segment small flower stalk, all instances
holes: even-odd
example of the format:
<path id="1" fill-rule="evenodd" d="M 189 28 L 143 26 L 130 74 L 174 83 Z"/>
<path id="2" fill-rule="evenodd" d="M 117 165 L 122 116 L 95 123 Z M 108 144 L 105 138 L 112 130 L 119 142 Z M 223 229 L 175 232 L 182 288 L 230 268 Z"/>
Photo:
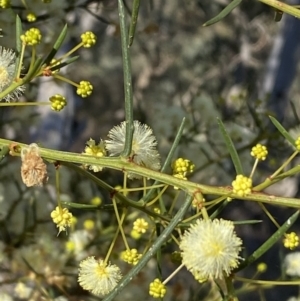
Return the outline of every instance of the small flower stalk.
<path id="1" fill-rule="evenodd" d="M 41 186 L 45 184 L 48 180 L 47 171 L 47 167 L 40 155 L 39 148 L 37 144 L 33 143 L 28 146 L 21 149 L 21 158 L 22 162 L 21 169 L 21 175 L 23 183 L 28 187 L 37 186 Z"/>
<path id="2" fill-rule="evenodd" d="M 78 281 L 82 288 L 89 291 L 95 295 L 103 297 L 113 290 L 120 280 L 122 276 L 120 269 L 115 265 L 108 264 L 102 260 L 97 260 L 93 257 L 89 257 L 80 262 L 79 269 L 79 274 Z"/>
<path id="3" fill-rule="evenodd" d="M 262 262 L 258 264 L 257 267 L 257 272 L 262 273 L 266 272 L 268 267 L 266 263 Z"/>
<path id="4" fill-rule="evenodd" d="M 152 129 L 148 125 L 142 124 L 139 121 L 135 120 L 133 124 L 134 128 L 131 157 L 134 163 L 138 165 L 143 166 L 152 170 L 158 171 L 161 167 L 160 162 L 160 156 L 156 148 L 157 144 L 156 138 L 153 134 Z M 118 126 L 116 126 L 109 131 L 108 136 L 109 140 L 105 140 L 106 148 L 110 156 L 119 156 L 122 152 L 124 148 L 125 143 L 126 125 L 125 121 Z M 129 174 L 128 178 L 140 178 L 137 174 Z"/>
<path id="5" fill-rule="evenodd" d="M 181 250 L 182 262 L 191 273 L 197 276 L 197 280 L 204 280 L 209 278 L 222 279 L 224 275 L 229 276 L 232 270 L 238 266 L 240 260 L 239 253 L 241 249 L 242 242 L 240 238 L 236 236 L 233 223 L 222 219 L 208 220 L 199 219 L 196 223 L 192 225 L 184 234 L 179 246 Z"/>

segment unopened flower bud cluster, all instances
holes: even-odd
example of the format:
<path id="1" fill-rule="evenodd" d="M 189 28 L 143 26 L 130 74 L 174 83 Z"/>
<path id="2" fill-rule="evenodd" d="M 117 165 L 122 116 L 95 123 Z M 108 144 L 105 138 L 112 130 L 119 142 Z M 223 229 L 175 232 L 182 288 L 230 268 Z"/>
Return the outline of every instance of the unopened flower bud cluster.
<path id="1" fill-rule="evenodd" d="M 290 250 L 294 250 L 299 244 L 299 239 L 298 235 L 294 232 L 289 233 L 285 234 L 285 236 L 283 240 L 284 247 L 290 249 Z"/>
<path id="2" fill-rule="evenodd" d="M 242 175 L 237 175 L 235 180 L 232 182 L 233 192 L 234 193 L 241 197 L 243 197 L 251 193 L 252 185 L 252 179 Z"/>
<path id="3" fill-rule="evenodd" d="M 88 48 L 89 48 L 96 44 L 96 36 L 93 32 L 89 31 L 86 32 L 81 35 L 81 36 L 83 47 Z"/>
<path id="4" fill-rule="evenodd" d="M 251 151 L 251 156 L 255 157 L 258 160 L 262 160 L 263 162 L 266 158 L 268 154 L 268 150 L 267 150 L 266 146 L 259 144 L 258 144 L 254 146 Z"/>
<path id="5" fill-rule="evenodd" d="M 133 226 L 133 230 L 137 232 L 142 234 L 146 233 L 146 232 L 149 227 L 149 226 L 148 222 L 144 221 L 146 220 L 142 218 L 138 218 L 138 219 L 134 221 Z"/>
<path id="6" fill-rule="evenodd" d="M 154 298 L 163 298 L 165 296 L 166 292 L 166 288 L 164 284 L 157 278 L 152 282 L 150 283 L 149 290 L 149 294 Z"/>
<path id="7" fill-rule="evenodd" d="M 59 94 L 58 94 L 51 96 L 49 100 L 50 100 L 51 104 L 51 109 L 55 111 L 61 111 L 67 104 L 66 98 L 63 96 Z"/>
<path id="8" fill-rule="evenodd" d="M 195 167 L 195 164 L 190 161 L 190 160 L 182 158 L 178 158 L 178 159 L 174 161 L 172 165 L 173 175 L 181 175 L 184 177 L 185 177 L 193 172 Z"/>
<path id="9" fill-rule="evenodd" d="M 122 260 L 123 260 L 129 264 L 136 265 L 142 256 L 142 254 L 139 254 L 137 250 L 138 249 L 129 249 L 123 252 L 122 252 L 121 256 Z"/>
<path id="10" fill-rule="evenodd" d="M 0 0 L 0 7 L 4 9 L 6 9 L 10 7 L 11 5 L 11 1 L 9 0 Z"/>
<path id="11" fill-rule="evenodd" d="M 76 93 L 80 96 L 84 98 L 90 96 L 92 94 L 93 88 L 93 87 L 89 81 L 80 81 L 79 86 L 78 85 Z"/>
<path id="12" fill-rule="evenodd" d="M 40 43 L 42 38 L 42 36 L 40 30 L 37 28 L 30 28 L 30 29 L 26 31 L 24 35 L 21 35 L 21 39 L 23 42 L 24 43 L 31 46 L 34 46 Z"/>

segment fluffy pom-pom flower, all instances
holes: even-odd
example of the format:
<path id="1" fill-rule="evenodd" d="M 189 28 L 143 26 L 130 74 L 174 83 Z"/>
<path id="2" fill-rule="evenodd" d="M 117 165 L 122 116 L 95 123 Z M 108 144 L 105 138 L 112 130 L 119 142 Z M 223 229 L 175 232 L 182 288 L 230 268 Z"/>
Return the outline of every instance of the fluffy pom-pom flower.
<path id="1" fill-rule="evenodd" d="M 152 130 L 149 126 L 145 124 L 141 124 L 139 121 L 135 120 L 133 124 L 134 125 L 134 129 L 132 145 L 132 151 L 131 156 L 133 161 L 138 165 L 154 170 L 159 170 L 161 166 L 160 163 L 160 156 L 156 148 L 157 144 L 156 138 L 153 134 Z M 125 121 L 118 126 L 116 126 L 110 130 L 108 135 L 109 139 L 105 141 L 107 149 L 111 156 L 117 156 L 121 154 L 124 148 L 125 143 L 126 125 Z M 130 174 L 129 177 L 134 178 L 139 178 L 138 176 Z"/>
<path id="2" fill-rule="evenodd" d="M 94 294 L 98 296 L 103 296 L 107 295 L 111 291 L 112 291 L 122 277 L 120 269 L 115 265 L 108 264 L 102 260 L 97 261 L 94 257 L 89 257 L 80 262 L 79 270 L 79 274 L 78 281 L 82 288 L 89 291 Z"/>
<path id="3" fill-rule="evenodd" d="M 182 252 L 182 262 L 193 274 L 198 273 L 204 278 L 223 278 L 223 274 L 228 276 L 232 269 L 236 268 L 240 259 L 239 254 L 242 242 L 240 238 L 235 234 L 233 222 L 220 219 L 210 220 L 202 220 L 200 219 L 185 232 L 179 246 Z"/>
<path id="4" fill-rule="evenodd" d="M 286 275 L 298 277 L 300 277 L 300 252 L 292 252 L 294 253 L 287 254 L 284 260 L 284 266 Z"/>

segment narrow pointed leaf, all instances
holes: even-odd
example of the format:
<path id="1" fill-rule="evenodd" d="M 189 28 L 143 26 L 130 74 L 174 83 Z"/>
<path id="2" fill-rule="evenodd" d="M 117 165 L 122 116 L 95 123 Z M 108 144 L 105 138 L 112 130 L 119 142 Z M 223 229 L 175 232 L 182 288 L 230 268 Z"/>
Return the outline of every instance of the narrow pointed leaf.
<path id="1" fill-rule="evenodd" d="M 16 19 L 16 49 L 18 53 L 19 54 L 20 54 L 22 47 L 22 42 L 20 36 L 21 38 L 22 32 L 22 25 L 20 17 L 17 14 Z"/>
<path id="2" fill-rule="evenodd" d="M 233 0 L 230 4 L 225 7 L 219 14 L 202 25 L 205 26 L 209 26 L 220 21 L 221 20 L 225 17 L 235 8 L 243 1 L 241 0 Z"/>
<path id="3" fill-rule="evenodd" d="M 213 219 L 217 217 L 225 208 L 228 204 L 229 202 L 226 198 L 219 206 L 210 216 L 211 219 Z"/>
<path id="4" fill-rule="evenodd" d="M 259 258 L 275 244 L 288 230 L 295 222 L 297 219 L 299 215 L 299 211 L 296 211 L 276 232 L 263 244 L 246 259 L 235 271 L 238 271 L 249 265 L 255 261 Z"/>
<path id="5" fill-rule="evenodd" d="M 18 69 L 19 71 L 19 66 L 22 62 L 19 60 L 21 59 L 20 56 L 22 48 L 22 42 L 20 37 L 22 34 L 22 25 L 20 17 L 17 14 L 16 19 L 16 45 L 17 55 L 15 63 L 14 77 L 18 76 L 17 75 Z"/>
<path id="6" fill-rule="evenodd" d="M 52 67 L 51 68 L 52 71 L 54 71 L 62 68 L 72 63 L 78 59 L 80 57 L 78 56 L 74 56 L 76 57 L 72 57 L 68 59 L 67 59 L 63 62 L 58 65 L 56 65 Z"/>
<path id="7" fill-rule="evenodd" d="M 234 145 L 231 139 L 231 138 L 227 132 L 225 127 L 222 121 L 218 118 L 217 118 L 220 130 L 222 134 L 226 144 L 227 148 L 232 160 L 237 174 L 244 174 L 243 171 L 243 170 L 238 154 Z"/>
<path id="8" fill-rule="evenodd" d="M 260 220 L 245 220 L 241 221 L 234 221 L 233 224 L 235 225 L 254 224 L 262 223 L 264 221 Z"/>
<path id="9" fill-rule="evenodd" d="M 282 135 L 294 146 L 295 146 L 295 139 L 293 139 L 286 129 L 273 117 L 271 116 L 268 117 L 270 118 L 272 122 Z"/>
<path id="10" fill-rule="evenodd" d="M 49 65 L 49 64 L 54 57 L 61 46 L 66 36 L 67 32 L 67 25 L 65 25 L 59 36 L 56 41 L 52 49 L 48 55 L 43 62 L 43 64 Z"/>
<path id="11" fill-rule="evenodd" d="M 62 201 L 62 205 L 67 206 L 72 208 L 83 209 L 95 209 L 99 208 L 99 205 L 85 204 L 76 203 L 72 202 Z"/>

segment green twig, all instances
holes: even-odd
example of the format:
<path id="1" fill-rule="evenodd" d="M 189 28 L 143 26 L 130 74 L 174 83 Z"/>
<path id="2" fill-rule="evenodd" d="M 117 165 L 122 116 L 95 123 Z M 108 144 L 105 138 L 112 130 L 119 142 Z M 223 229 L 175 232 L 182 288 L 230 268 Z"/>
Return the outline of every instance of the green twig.
<path id="1" fill-rule="evenodd" d="M 299 199 L 295 198 L 281 197 L 259 192 L 279 181 L 283 176 L 282 174 L 273 179 L 268 179 L 263 183 L 253 188 L 253 190 L 249 195 L 242 197 L 232 193 L 232 187 L 228 186 L 213 186 L 200 184 L 180 179 L 173 176 L 145 168 L 123 158 L 115 157 L 99 157 L 76 153 L 66 152 L 43 148 L 40 148 L 40 153 L 43 158 L 49 161 L 58 161 L 64 164 L 68 162 L 73 163 L 93 165 L 97 165 L 121 171 L 132 172 L 144 177 L 156 180 L 163 183 L 171 186 L 175 186 L 191 195 L 200 192 L 204 195 L 208 194 L 218 196 L 224 196 L 234 198 L 241 200 L 245 200 L 261 202 L 276 205 L 288 207 L 300 208 Z M 28 145 L 0 138 L 0 147 L 7 146 L 14 144 L 19 147 L 23 147 Z M 293 171 L 284 173 L 284 176 L 294 175 L 300 172 L 300 166 L 297 166 L 291 170 Z M 12 153 L 16 156 L 21 155 L 18 153 Z M 92 174 L 85 172 L 91 176 L 95 177 Z"/>
<path id="2" fill-rule="evenodd" d="M 132 13 L 130 26 L 129 33 L 129 48 L 132 45 L 134 38 L 136 27 L 138 17 L 140 2 L 140 0 L 134 0 L 133 4 L 133 8 Z"/>
<path id="3" fill-rule="evenodd" d="M 123 153 L 122 151 L 122 156 L 126 157 L 130 156 L 132 147 L 133 131 L 133 96 L 132 87 L 131 70 L 131 66 L 129 53 L 127 32 L 126 28 L 125 15 L 125 11 L 124 4 L 122 0 L 118 0 L 120 27 L 121 38 L 122 52 L 123 64 L 124 82 L 125 104 L 125 110 L 126 132 L 126 138 Z"/>
<path id="4" fill-rule="evenodd" d="M 257 0 L 272 7 L 280 11 L 284 12 L 293 16 L 297 18 L 300 18 L 300 11 L 299 9 L 285 3 L 279 1 L 273 0 Z"/>

